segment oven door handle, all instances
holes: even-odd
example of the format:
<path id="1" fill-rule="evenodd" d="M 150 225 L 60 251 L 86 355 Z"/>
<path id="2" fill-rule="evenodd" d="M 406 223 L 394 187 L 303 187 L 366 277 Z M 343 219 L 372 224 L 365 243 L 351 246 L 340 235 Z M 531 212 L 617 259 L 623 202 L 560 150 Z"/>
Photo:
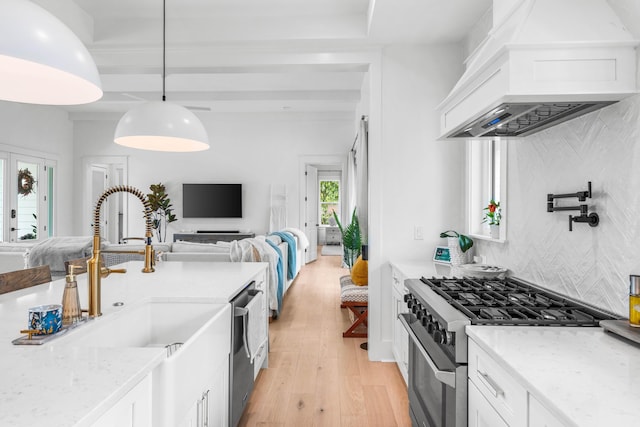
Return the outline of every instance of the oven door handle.
<path id="1" fill-rule="evenodd" d="M 399 314 L 398 318 L 407 332 L 410 338 L 416 346 L 424 358 L 431 369 L 434 373 L 436 379 L 445 384 L 453 388 L 456 388 L 456 372 L 443 371 L 438 368 L 419 341 L 416 335 L 407 321 L 404 314 Z"/>

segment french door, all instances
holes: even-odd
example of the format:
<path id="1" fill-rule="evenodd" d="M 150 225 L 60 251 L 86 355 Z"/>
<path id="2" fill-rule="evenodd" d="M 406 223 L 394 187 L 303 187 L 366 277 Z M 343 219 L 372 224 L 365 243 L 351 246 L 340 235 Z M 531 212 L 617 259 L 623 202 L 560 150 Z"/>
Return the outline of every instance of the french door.
<path id="1" fill-rule="evenodd" d="M 30 242 L 46 239 L 54 234 L 54 182 L 55 162 L 36 157 L 11 153 L 6 153 L 0 156 L 2 183 L 2 197 L 0 197 L 0 214 L 2 218 L 2 227 L 0 241 L 21 242 Z"/>

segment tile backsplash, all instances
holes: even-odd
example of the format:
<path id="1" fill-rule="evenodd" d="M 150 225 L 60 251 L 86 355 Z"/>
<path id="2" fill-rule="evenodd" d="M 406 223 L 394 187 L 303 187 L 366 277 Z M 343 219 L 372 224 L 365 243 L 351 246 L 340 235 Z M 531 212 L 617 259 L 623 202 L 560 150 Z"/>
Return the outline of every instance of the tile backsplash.
<path id="1" fill-rule="evenodd" d="M 640 274 L 640 96 L 636 95 L 605 108 L 522 139 L 508 141 L 508 219 L 507 240 L 504 244 L 482 241 L 477 242 L 476 252 L 487 256 L 488 262 L 508 267 L 513 275 L 624 316 L 628 316 L 628 274 Z M 573 232 L 569 231 L 569 214 L 576 215 L 580 212 L 546 212 L 546 197 L 548 193 L 572 193 L 586 190 L 588 181 L 592 182 L 592 198 L 586 201 L 590 212 L 595 211 L 600 217 L 600 223 L 596 228 L 580 223 L 573 223 Z M 558 205 L 571 206 L 580 204 L 576 198 L 559 200 Z"/>

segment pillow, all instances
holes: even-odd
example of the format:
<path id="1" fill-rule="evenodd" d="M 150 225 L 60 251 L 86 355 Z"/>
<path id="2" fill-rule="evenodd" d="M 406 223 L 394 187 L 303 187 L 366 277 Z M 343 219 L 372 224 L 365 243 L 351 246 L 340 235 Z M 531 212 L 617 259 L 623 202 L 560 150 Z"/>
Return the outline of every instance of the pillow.
<path id="1" fill-rule="evenodd" d="M 368 261 L 362 260 L 362 256 L 359 256 L 353 266 L 351 272 L 351 279 L 354 284 L 360 286 L 368 286 Z"/>

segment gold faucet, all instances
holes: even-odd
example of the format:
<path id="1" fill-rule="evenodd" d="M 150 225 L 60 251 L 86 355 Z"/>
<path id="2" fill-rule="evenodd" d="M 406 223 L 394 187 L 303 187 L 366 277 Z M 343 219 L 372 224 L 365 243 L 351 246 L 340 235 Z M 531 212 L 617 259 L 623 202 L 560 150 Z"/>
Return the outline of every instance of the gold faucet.
<path id="1" fill-rule="evenodd" d="M 154 271 L 154 260 L 155 256 L 153 248 L 151 244 L 152 236 L 152 211 L 148 200 L 142 192 L 134 187 L 119 185 L 107 189 L 99 198 L 95 206 L 93 228 L 94 228 L 92 256 L 87 262 L 87 266 L 89 294 L 89 302 L 88 313 L 89 317 L 97 317 L 101 315 L 101 278 L 106 277 L 112 273 L 125 273 L 127 269 L 110 269 L 102 266 L 101 258 L 100 215 L 100 211 L 102 204 L 106 198 L 112 194 L 119 192 L 128 192 L 138 197 L 143 204 L 144 208 L 144 215 L 146 227 L 145 234 L 145 246 L 144 251 L 122 251 L 125 253 L 137 253 L 144 254 L 144 266 L 142 270 L 143 273 L 150 273 Z"/>

